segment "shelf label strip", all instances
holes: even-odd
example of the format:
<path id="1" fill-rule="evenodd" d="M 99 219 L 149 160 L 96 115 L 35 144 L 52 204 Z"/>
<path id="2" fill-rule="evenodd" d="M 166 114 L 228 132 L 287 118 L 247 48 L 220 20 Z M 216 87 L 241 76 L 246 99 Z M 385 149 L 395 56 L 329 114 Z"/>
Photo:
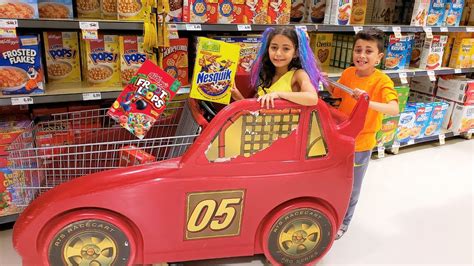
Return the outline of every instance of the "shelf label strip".
<path id="1" fill-rule="evenodd" d="M 99 92 L 95 92 L 93 93 L 83 93 L 83 99 L 84 101 L 93 100 L 100 100 L 101 98 L 101 93 Z"/>
<path id="2" fill-rule="evenodd" d="M 32 97 L 13 97 L 15 98 L 11 98 L 11 104 L 14 105 L 24 105 L 33 104 L 34 102 Z"/>
<path id="3" fill-rule="evenodd" d="M 16 31 L 17 26 L 18 28 L 18 24 L 17 20 L 13 19 L 0 19 L 0 37 L 3 38 L 16 38 L 17 36 Z"/>
<path id="4" fill-rule="evenodd" d="M 189 31 L 202 31 L 202 29 L 201 24 L 186 24 L 186 30 Z"/>
<path id="5" fill-rule="evenodd" d="M 245 24 L 241 24 L 237 25 L 238 32 L 239 31 L 251 31 L 252 29 L 251 25 Z"/>
<path id="6" fill-rule="evenodd" d="M 98 36 L 99 22 L 79 22 L 79 28 L 81 29 L 82 33 L 82 38 L 85 40 L 94 40 L 98 39 Z"/>

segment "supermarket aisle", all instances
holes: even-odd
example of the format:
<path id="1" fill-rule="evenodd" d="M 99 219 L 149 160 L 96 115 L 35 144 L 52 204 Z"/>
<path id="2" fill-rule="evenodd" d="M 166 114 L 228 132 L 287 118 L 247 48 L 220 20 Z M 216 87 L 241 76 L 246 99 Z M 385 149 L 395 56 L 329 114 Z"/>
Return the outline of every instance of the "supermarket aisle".
<path id="1" fill-rule="evenodd" d="M 351 228 L 343 238 L 335 243 L 329 253 L 319 264 L 323 266 L 338 265 L 435 265 L 472 265 L 474 261 L 472 252 L 473 242 L 474 140 L 453 139 L 447 141 L 446 145 L 440 147 L 429 144 L 401 150 L 400 154 L 379 160 L 372 160 L 367 174 L 359 204 Z M 20 265 L 20 259 L 13 250 L 11 242 L 11 230 L 0 231 L 0 266 Z M 263 256 L 194 262 L 185 265 L 263 265 L 265 261 Z"/>

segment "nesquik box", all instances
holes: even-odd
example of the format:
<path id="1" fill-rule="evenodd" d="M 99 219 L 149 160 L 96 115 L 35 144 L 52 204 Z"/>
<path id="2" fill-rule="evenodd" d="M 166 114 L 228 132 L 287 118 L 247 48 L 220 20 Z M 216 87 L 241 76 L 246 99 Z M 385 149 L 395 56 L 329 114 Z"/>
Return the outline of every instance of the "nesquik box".
<path id="1" fill-rule="evenodd" d="M 207 38 L 199 37 L 198 41 L 196 59 L 193 75 L 193 80 L 190 95 L 191 98 L 199 99 L 226 104 L 230 103 L 231 94 L 230 90 L 235 82 L 235 78 L 240 52 L 240 45 L 233 44 Z"/>
<path id="2" fill-rule="evenodd" d="M 290 18 L 291 0 L 269 0 L 268 13 L 269 19 L 269 23 L 272 24 L 289 24 Z"/>
<path id="3" fill-rule="evenodd" d="M 246 21 L 247 19 L 248 23 L 255 24 L 268 24 L 269 22 L 268 16 L 269 0 L 246 0 L 247 9 L 245 11 Z"/>
<path id="4" fill-rule="evenodd" d="M 171 76 L 176 79 L 180 82 L 182 86 L 189 84 L 188 75 L 188 38 L 180 38 L 178 39 L 170 39 L 170 47 L 161 48 L 161 62 L 160 64 L 165 71 Z"/>
<path id="5" fill-rule="evenodd" d="M 230 24 L 232 23 L 236 24 L 241 23 L 248 23 L 245 16 L 245 11 L 247 7 L 244 0 L 219 0 L 218 7 L 218 23 L 226 24 Z"/>
<path id="6" fill-rule="evenodd" d="M 166 107 L 166 106 L 173 98 L 180 86 L 180 83 L 154 64 L 149 59 L 142 64 L 137 73 L 131 80 L 108 111 L 108 115 L 131 133 L 138 137 L 139 139 L 143 139 L 148 131 L 151 129 L 156 120 Z"/>

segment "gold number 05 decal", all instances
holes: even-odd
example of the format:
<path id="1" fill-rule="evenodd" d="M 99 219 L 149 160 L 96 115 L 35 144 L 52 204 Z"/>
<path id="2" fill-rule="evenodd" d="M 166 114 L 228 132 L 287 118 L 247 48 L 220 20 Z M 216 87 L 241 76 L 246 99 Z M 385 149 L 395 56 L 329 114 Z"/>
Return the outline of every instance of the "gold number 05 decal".
<path id="1" fill-rule="evenodd" d="M 232 191 L 222 191 L 198 193 L 194 193 L 188 194 L 186 232 L 186 239 L 204 238 L 226 236 L 238 235 L 240 231 L 240 226 L 243 203 L 244 191 L 242 190 L 234 190 Z"/>

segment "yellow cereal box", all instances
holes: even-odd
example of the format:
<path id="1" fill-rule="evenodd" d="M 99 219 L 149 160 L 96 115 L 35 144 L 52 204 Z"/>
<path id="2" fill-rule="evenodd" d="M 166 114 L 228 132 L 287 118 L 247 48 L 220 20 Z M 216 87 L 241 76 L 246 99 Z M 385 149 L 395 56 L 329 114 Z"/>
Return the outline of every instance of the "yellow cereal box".
<path id="1" fill-rule="evenodd" d="M 473 67 L 474 63 L 471 56 L 474 54 L 474 38 L 463 38 L 461 39 L 456 39 L 454 42 L 449 63 L 449 67 L 456 68 L 468 68 Z"/>
<path id="2" fill-rule="evenodd" d="M 364 25 L 365 21 L 367 6 L 367 0 L 353 0 L 353 4 L 351 13 L 350 22 L 351 25 Z"/>
<path id="3" fill-rule="evenodd" d="M 119 19 L 120 20 L 143 20 L 144 18 L 144 5 L 145 1 L 143 0 L 117 0 L 117 11 Z"/>
<path id="4" fill-rule="evenodd" d="M 121 80 L 123 85 L 128 84 L 131 79 L 136 73 L 137 71 L 146 60 L 147 56 L 143 49 L 143 36 L 119 36 L 120 54 L 120 62 Z"/>
<path id="5" fill-rule="evenodd" d="M 311 34 L 310 39 L 310 45 L 313 51 L 315 56 L 318 60 L 321 66 L 329 66 L 331 55 L 332 46 L 333 38 L 333 34 L 329 33 L 330 34 L 323 34 L 320 33 L 316 34 Z"/>
<path id="6" fill-rule="evenodd" d="M 196 60 L 193 73 L 193 79 L 190 97 L 224 104 L 230 103 L 231 94 L 230 90 L 233 85 L 237 68 L 237 63 L 239 59 L 240 46 L 236 44 L 232 44 L 202 37 L 198 37 Z"/>
<path id="7" fill-rule="evenodd" d="M 92 86 L 112 87 L 121 85 L 120 68 L 119 45 L 119 37 L 116 35 L 105 35 L 99 34 L 99 38 L 96 40 L 83 40 L 83 47 L 86 49 L 82 49 L 83 55 L 82 54 L 83 62 L 83 78 Z"/>
<path id="8" fill-rule="evenodd" d="M 43 32 L 44 42 L 48 82 L 53 83 L 80 82 L 81 80 L 80 62 L 78 32 Z"/>

